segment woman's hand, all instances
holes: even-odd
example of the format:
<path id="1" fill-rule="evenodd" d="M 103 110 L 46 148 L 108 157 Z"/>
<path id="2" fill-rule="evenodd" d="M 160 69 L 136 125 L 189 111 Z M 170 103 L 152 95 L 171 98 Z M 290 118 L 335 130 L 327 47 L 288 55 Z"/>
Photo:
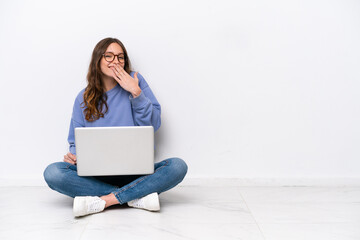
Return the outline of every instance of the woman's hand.
<path id="1" fill-rule="evenodd" d="M 76 159 L 76 155 L 73 154 L 69 152 L 69 154 L 68 152 L 65 156 L 64 154 L 64 162 L 67 162 L 71 164 L 75 165 L 77 160 Z"/>
<path id="2" fill-rule="evenodd" d="M 138 72 L 137 71 L 134 75 L 134 78 L 129 75 L 119 64 L 115 64 L 111 69 L 113 70 L 113 77 L 119 84 L 122 88 L 131 93 L 134 98 L 140 95 L 141 91 L 141 90 L 138 84 L 139 84 L 139 81 L 137 76 Z"/>

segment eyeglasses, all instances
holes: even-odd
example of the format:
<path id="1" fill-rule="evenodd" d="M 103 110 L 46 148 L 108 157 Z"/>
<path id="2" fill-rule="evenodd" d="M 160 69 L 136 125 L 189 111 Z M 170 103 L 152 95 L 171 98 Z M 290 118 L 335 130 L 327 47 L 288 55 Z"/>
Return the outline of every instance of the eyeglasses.
<path id="1" fill-rule="evenodd" d="M 125 61 L 124 55 L 125 54 L 121 53 L 117 55 L 116 55 L 111 52 L 107 52 L 103 54 L 104 58 L 107 62 L 111 62 L 114 61 L 115 57 L 115 55 L 120 63 L 124 63 Z"/>

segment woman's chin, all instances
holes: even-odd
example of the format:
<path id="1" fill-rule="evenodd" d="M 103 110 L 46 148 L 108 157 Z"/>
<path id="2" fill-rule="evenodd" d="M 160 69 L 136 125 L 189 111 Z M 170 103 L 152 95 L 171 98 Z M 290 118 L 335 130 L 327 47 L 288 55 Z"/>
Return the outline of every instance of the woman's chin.
<path id="1" fill-rule="evenodd" d="M 103 73 L 103 79 L 108 79 L 115 80 L 113 76 L 109 74 L 105 73 Z"/>

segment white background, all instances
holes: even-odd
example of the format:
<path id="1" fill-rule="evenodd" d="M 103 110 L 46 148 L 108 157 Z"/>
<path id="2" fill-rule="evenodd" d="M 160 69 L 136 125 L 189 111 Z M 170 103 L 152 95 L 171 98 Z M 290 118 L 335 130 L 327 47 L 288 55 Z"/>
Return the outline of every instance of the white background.
<path id="1" fill-rule="evenodd" d="M 360 177 L 360 95 L 360 1 L 325 1 L 318 0 L 296 1 L 239 1 L 235 0 L 213 1 L 158 1 L 9 1 L 0 1 L 0 79 L 1 83 L 0 106 L 0 149 L 1 159 L 0 178 L 9 182 L 34 179 L 44 184 L 42 173 L 46 166 L 55 161 L 61 161 L 67 150 L 67 138 L 73 103 L 78 92 L 86 86 L 86 74 L 92 51 L 97 42 L 106 37 L 115 37 L 121 40 L 127 49 L 135 71 L 139 71 L 149 84 L 162 107 L 162 126 L 156 134 L 157 150 L 156 161 L 175 156 L 183 158 L 189 166 L 188 178 L 288 179 L 339 179 Z"/>

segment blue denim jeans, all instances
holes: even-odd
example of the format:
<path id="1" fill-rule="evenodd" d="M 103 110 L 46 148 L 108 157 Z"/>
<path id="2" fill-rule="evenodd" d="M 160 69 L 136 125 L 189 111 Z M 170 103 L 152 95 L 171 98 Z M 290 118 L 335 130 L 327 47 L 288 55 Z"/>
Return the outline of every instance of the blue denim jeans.
<path id="1" fill-rule="evenodd" d="M 155 164 L 155 173 L 148 175 L 132 175 L 112 176 L 90 177 L 82 177 L 77 175 L 77 166 L 66 162 L 56 162 L 49 165 L 44 172 L 44 178 L 50 188 L 61 193 L 71 197 L 82 196 L 101 196 L 113 193 L 121 205 L 134 199 L 140 198 L 154 192 L 161 193 L 174 187 L 182 181 L 187 172 L 187 165 L 181 158 L 169 158 L 167 159 Z"/>

